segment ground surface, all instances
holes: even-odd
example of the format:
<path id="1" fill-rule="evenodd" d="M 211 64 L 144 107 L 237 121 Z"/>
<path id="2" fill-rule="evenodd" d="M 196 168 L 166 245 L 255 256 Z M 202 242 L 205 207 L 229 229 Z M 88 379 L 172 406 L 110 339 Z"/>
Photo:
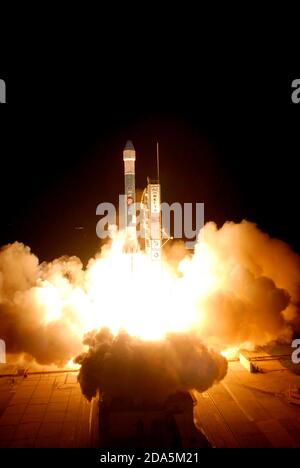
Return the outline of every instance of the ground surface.
<path id="1" fill-rule="evenodd" d="M 95 437 L 94 431 L 96 428 L 93 424 L 98 420 L 95 416 L 97 403 L 90 404 L 82 395 L 77 380 L 77 373 L 58 373 L 29 375 L 25 378 L 21 377 L 1 377 L 0 382 L 0 447 L 90 447 L 94 445 Z"/>
<path id="2" fill-rule="evenodd" d="M 216 385 L 204 393 L 195 395 L 198 401 L 194 412 L 196 425 L 203 430 L 211 444 L 215 447 L 300 447 L 300 407 L 288 402 L 287 394 L 290 386 L 295 388 L 300 386 L 300 376 L 294 374 L 288 370 L 284 363 L 276 360 L 260 360 L 259 365 L 263 372 L 251 374 L 238 362 L 230 362 L 227 376 L 220 384 Z"/>
<path id="3" fill-rule="evenodd" d="M 263 372 L 251 374 L 238 362 L 230 362 L 227 376 L 222 382 L 201 394 L 195 394 L 198 402 L 194 409 L 194 417 L 197 427 L 202 430 L 213 447 L 300 447 L 300 407 L 289 403 L 287 396 L 289 388 L 300 388 L 300 376 L 293 373 L 282 359 L 269 359 L 262 356 L 256 356 L 256 363 Z M 17 375 L 17 368 L 12 366 L 1 366 L 0 374 L 0 447 L 92 447 L 98 444 L 98 406 L 96 400 L 91 404 L 82 396 L 77 379 L 77 372 L 62 372 L 30 374 L 26 377 Z"/>

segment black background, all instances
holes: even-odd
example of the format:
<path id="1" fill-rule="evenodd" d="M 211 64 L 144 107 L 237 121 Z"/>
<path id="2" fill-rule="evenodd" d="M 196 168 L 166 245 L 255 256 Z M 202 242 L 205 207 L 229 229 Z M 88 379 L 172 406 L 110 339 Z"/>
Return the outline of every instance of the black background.
<path id="1" fill-rule="evenodd" d="M 147 175 L 155 176 L 155 142 L 160 142 L 162 201 L 205 202 L 205 221 L 213 220 L 220 226 L 227 220 L 240 221 L 247 218 L 272 236 L 283 239 L 300 253 L 300 227 L 298 221 L 299 178 L 298 161 L 300 150 L 300 106 L 291 102 L 291 82 L 300 76 L 296 66 L 296 57 L 291 61 L 273 58 L 259 46 L 233 53 L 225 48 L 217 53 L 209 50 L 209 43 L 194 42 L 192 48 L 166 39 L 164 44 L 132 47 L 119 41 L 116 49 L 99 39 L 98 53 L 79 57 L 65 46 L 59 55 L 43 51 L 20 62 L 16 61 L 8 66 L 3 60 L 0 69 L 0 77 L 7 83 L 7 104 L 0 106 L 1 207 L 0 226 L 0 245 L 18 240 L 30 246 L 41 260 L 49 260 L 64 254 L 80 256 L 85 262 L 100 245 L 95 230 L 97 221 L 96 206 L 103 201 L 117 203 L 119 193 L 123 193 L 123 171 L 122 150 L 127 139 L 132 139 L 137 152 L 136 169 L 136 186 L 143 190 Z"/>

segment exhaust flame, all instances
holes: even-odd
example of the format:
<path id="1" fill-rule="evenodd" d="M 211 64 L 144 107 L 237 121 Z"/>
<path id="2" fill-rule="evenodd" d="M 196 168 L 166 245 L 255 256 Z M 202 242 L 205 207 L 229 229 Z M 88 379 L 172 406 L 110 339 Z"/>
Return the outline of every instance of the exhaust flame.
<path id="1" fill-rule="evenodd" d="M 182 261 L 177 262 L 179 247 L 175 245 L 169 249 L 160 269 L 155 266 L 142 251 L 133 255 L 123 253 L 124 235 L 117 232 L 110 246 L 106 246 L 83 268 L 81 261 L 75 257 L 63 257 L 48 263 L 39 264 L 37 257 L 31 253 L 29 248 L 18 242 L 3 247 L 0 252 L 0 337 L 5 340 L 10 353 L 26 353 L 42 364 L 64 365 L 75 356 L 83 351 L 82 341 L 85 334 L 91 330 L 107 327 L 115 337 L 122 331 L 141 340 L 162 340 L 171 333 L 192 332 L 205 343 L 220 351 L 227 348 L 238 348 L 246 342 L 251 346 L 261 345 L 276 339 L 289 340 L 294 330 L 299 330 L 300 270 L 300 258 L 283 242 L 270 238 L 251 223 L 244 221 L 239 224 L 227 222 L 219 231 L 213 222 L 206 224 L 200 234 L 193 257 L 186 254 Z"/>
<path id="2" fill-rule="evenodd" d="M 232 347 L 222 350 L 220 354 L 226 358 L 228 360 L 238 359 L 239 355 L 239 351 L 240 349 L 237 345 L 236 347 Z"/>

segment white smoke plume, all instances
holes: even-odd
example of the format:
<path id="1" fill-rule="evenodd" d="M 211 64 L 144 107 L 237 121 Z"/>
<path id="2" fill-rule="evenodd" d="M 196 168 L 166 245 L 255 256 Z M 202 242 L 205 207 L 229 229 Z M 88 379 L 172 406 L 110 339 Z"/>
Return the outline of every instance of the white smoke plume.
<path id="1" fill-rule="evenodd" d="M 167 287 L 160 281 L 156 280 L 151 269 L 147 272 L 144 256 L 140 253 L 136 264 L 137 270 L 134 280 L 126 274 L 126 264 L 118 240 L 91 260 L 85 270 L 77 257 L 63 257 L 48 263 L 39 263 L 38 259 L 29 248 L 18 242 L 3 247 L 0 251 L 0 337 L 6 341 L 7 351 L 16 355 L 23 354 L 33 357 L 38 363 L 63 365 L 83 350 L 82 339 L 88 331 L 112 324 L 111 330 L 116 336 L 121 328 L 125 328 L 131 336 L 144 337 L 134 325 L 138 322 L 146 328 L 159 328 L 165 316 L 163 337 L 169 332 L 194 332 L 204 343 L 221 348 L 249 343 L 255 346 L 274 340 L 289 340 L 294 332 L 299 330 L 300 276 L 300 258 L 285 242 L 271 238 L 257 228 L 255 224 L 245 221 L 239 224 L 228 222 L 218 230 L 214 223 L 207 223 L 201 233 L 193 256 L 188 255 L 178 263 L 183 254 L 182 247 L 173 246 L 167 253 L 166 270 L 173 273 L 167 277 Z M 135 314 L 130 319 L 130 328 L 126 328 L 126 317 L 133 306 Z M 159 311 L 155 314 L 148 298 L 152 295 Z M 133 295 L 127 293 L 133 290 Z M 155 296 L 158 290 L 159 298 Z M 180 274 L 176 271 L 175 263 Z"/>
<path id="2" fill-rule="evenodd" d="M 298 330 L 300 291 L 300 257 L 285 243 L 276 239 L 272 239 L 266 234 L 260 231 L 255 224 L 244 221 L 239 224 L 227 221 L 219 231 L 214 223 L 206 224 L 200 238 L 194 255 L 191 262 L 193 265 L 191 274 L 195 274 L 201 266 L 202 259 L 206 252 L 213 257 L 212 264 L 212 276 L 218 279 L 216 286 L 204 299 L 205 318 L 202 328 L 202 334 L 228 345 L 240 344 L 244 342 L 250 342 L 256 345 L 262 345 L 276 339 L 289 340 L 294 331 Z"/>

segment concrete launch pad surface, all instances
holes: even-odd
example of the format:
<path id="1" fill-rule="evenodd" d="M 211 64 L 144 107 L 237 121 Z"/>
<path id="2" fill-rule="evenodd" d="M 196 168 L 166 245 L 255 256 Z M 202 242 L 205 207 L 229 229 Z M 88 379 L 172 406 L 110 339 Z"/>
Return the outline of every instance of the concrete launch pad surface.
<path id="1" fill-rule="evenodd" d="M 277 360 L 272 361 L 266 360 L 259 363 L 262 373 L 250 373 L 238 362 L 230 362 L 228 373 L 222 382 L 201 394 L 195 394 L 198 401 L 194 413 L 196 425 L 202 429 L 213 447 L 300 447 L 300 407 L 288 402 L 289 385 L 293 388 L 300 387 L 300 376 L 292 373 Z"/>
<path id="2" fill-rule="evenodd" d="M 49 373 L 30 375 L 26 377 L 1 377 L 0 384 L 0 447 L 91 447 L 94 443 L 94 431 L 97 427 L 93 425 L 97 419 L 93 416 L 97 406 L 96 401 L 91 404 L 83 397 L 77 379 L 77 373 L 68 372 L 64 373 Z"/>
<path id="3" fill-rule="evenodd" d="M 289 403 L 287 396 L 289 388 L 300 388 L 300 376 L 293 373 L 278 360 L 259 360 L 260 373 L 250 373 L 238 362 L 230 362 L 227 377 L 219 384 L 214 386 L 202 394 L 195 393 L 198 403 L 194 408 L 194 417 L 196 425 L 202 430 L 213 447 L 300 447 L 300 407 Z M 77 379 L 77 372 L 66 372 L 31 374 L 26 377 L 18 376 L 15 369 L 4 372 L 12 376 L 0 377 L 0 447 L 92 447 L 98 444 L 98 405 L 95 399 L 91 405 L 82 395 Z"/>

